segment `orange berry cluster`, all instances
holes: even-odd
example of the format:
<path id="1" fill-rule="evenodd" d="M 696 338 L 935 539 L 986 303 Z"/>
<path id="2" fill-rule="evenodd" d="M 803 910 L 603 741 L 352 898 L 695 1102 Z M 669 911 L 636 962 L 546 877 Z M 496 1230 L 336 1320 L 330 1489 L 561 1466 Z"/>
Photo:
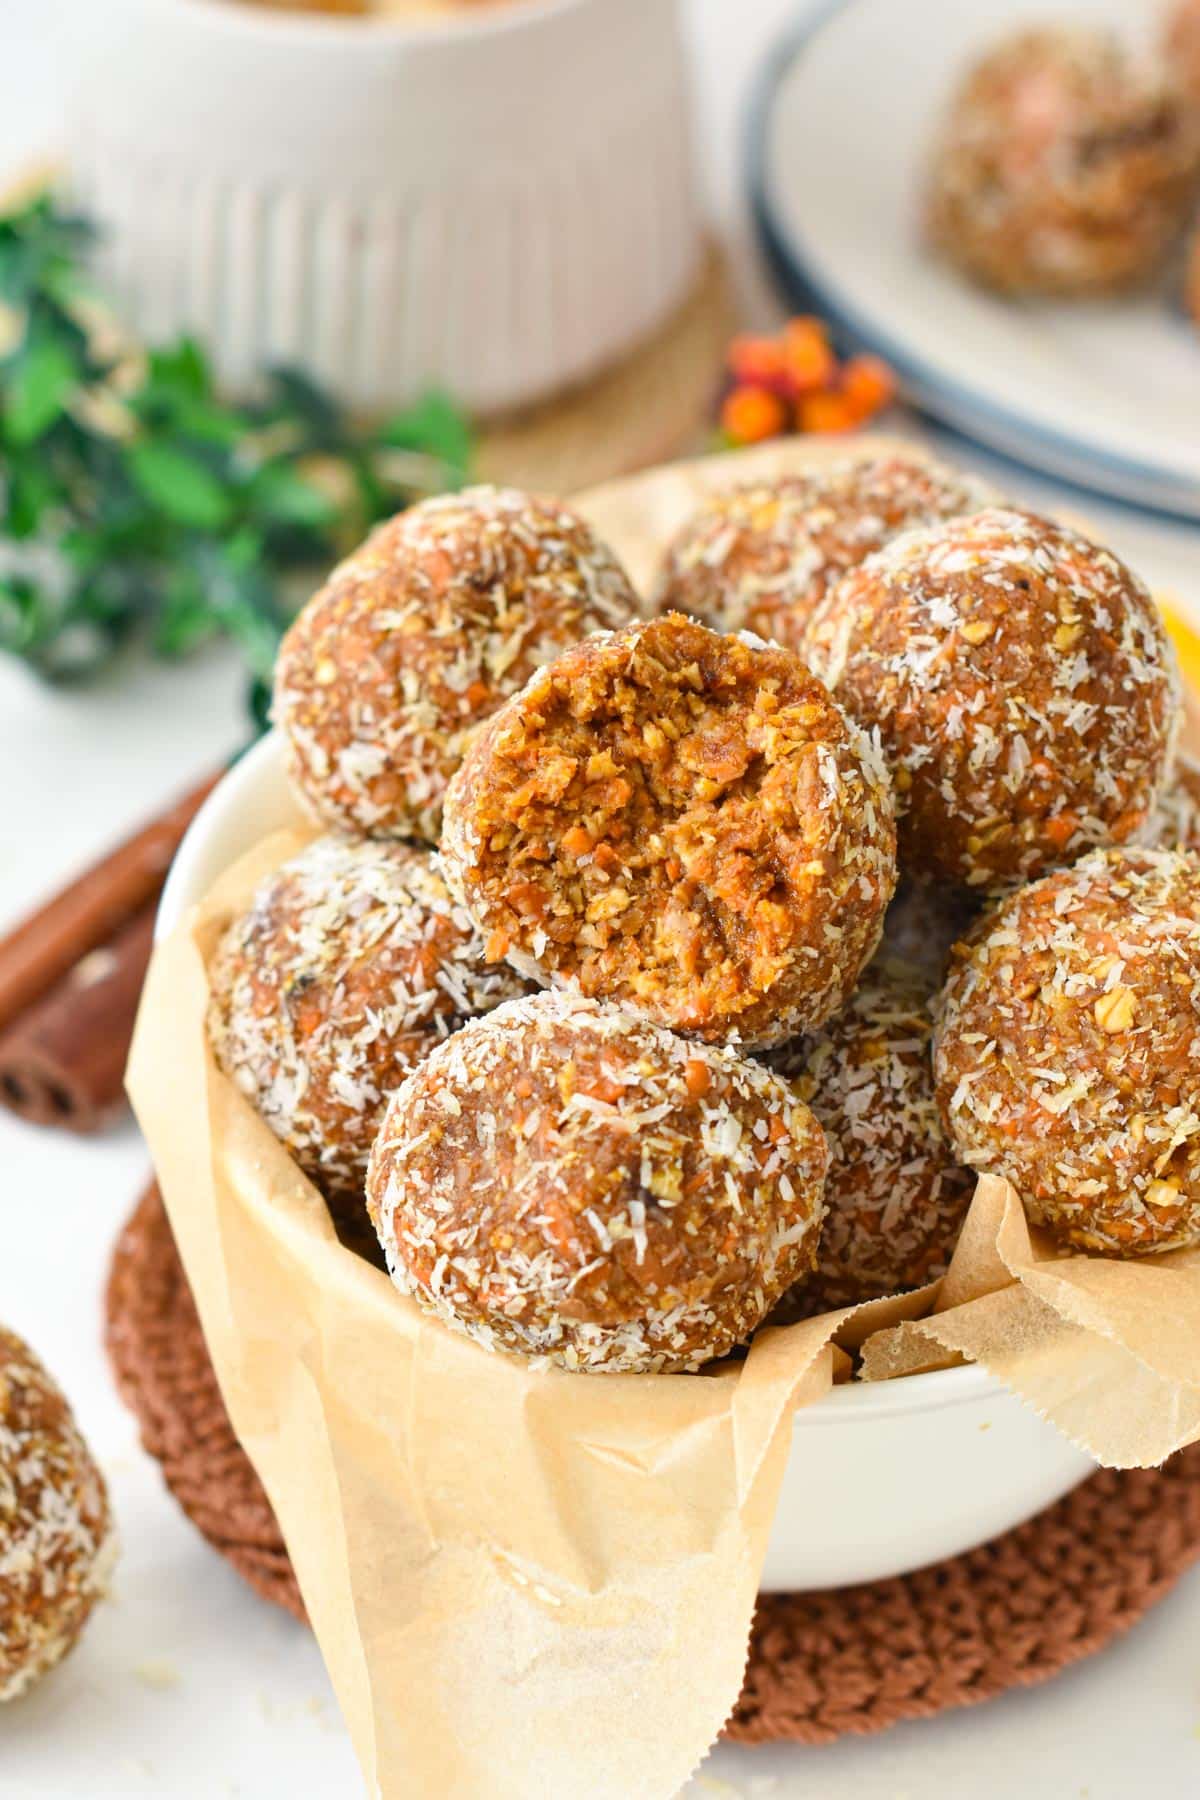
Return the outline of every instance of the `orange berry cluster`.
<path id="1" fill-rule="evenodd" d="M 841 361 L 831 346 L 825 322 L 811 315 L 792 318 L 776 336 L 740 335 L 732 341 L 725 360 L 731 383 L 722 403 L 720 417 L 723 434 L 734 445 L 747 445 L 792 432 L 819 433 L 848 431 L 862 425 L 893 402 L 897 385 L 893 370 L 879 357 L 863 353 Z"/>

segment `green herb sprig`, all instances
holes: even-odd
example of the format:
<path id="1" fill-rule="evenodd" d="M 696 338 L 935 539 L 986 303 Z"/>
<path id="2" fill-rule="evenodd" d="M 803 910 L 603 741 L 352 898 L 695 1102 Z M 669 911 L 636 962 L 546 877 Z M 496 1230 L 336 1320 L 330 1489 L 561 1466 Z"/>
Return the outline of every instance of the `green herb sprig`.
<path id="1" fill-rule="evenodd" d="M 131 340 L 90 288 L 85 267 L 95 236 L 91 226 L 43 193 L 0 213 L 0 650 L 21 658 L 49 680 L 81 679 L 95 672 L 131 637 L 142 637 L 160 656 L 181 657 L 220 636 L 236 642 L 252 675 L 252 708 L 260 714 L 279 636 L 315 578 L 362 539 L 372 524 L 425 494 L 460 485 L 468 476 L 473 444 L 468 424 L 447 396 L 434 392 L 377 428 L 361 429 L 303 373 L 271 370 L 254 405 L 233 406 L 218 396 L 203 349 L 190 339 L 147 351 Z"/>

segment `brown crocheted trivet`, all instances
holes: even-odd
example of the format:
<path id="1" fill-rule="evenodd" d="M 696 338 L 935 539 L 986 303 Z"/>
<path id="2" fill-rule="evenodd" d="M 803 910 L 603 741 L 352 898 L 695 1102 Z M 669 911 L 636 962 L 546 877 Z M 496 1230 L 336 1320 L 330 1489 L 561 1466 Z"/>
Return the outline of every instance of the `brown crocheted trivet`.
<path id="1" fill-rule="evenodd" d="M 304 1607 L 283 1540 L 265 1491 L 231 1428 L 196 1311 L 156 1184 L 144 1193 L 116 1243 L 105 1299 L 106 1345 L 122 1398 L 137 1418 L 143 1447 L 160 1463 L 167 1485 L 192 1523 L 261 1595 L 304 1619 Z"/>
<path id="2" fill-rule="evenodd" d="M 757 1613 L 743 1692 L 726 1729 L 726 1736 L 742 1743 L 786 1739 L 816 1744 L 988 1699 L 1012 1687 L 1036 1684 L 1099 1649 L 1143 1615 L 1200 1555 L 1200 1445 L 1156 1471 L 1101 1472 L 1042 1515 L 986 1546 L 908 1577 L 825 1593 L 765 1597 Z M 260 1593 L 303 1618 L 303 1604 L 267 1497 L 231 1430 L 157 1189 L 148 1190 L 118 1240 L 107 1293 L 107 1342 L 122 1395 L 138 1417 L 144 1447 L 161 1462 L 167 1484 L 196 1526 Z"/>

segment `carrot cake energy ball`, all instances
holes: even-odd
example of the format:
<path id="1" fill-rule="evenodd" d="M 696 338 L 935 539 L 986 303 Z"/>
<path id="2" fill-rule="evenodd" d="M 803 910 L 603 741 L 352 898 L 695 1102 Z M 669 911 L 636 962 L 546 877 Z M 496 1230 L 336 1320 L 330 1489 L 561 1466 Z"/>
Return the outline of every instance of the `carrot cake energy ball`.
<path id="1" fill-rule="evenodd" d="M 313 814 L 327 824 L 373 835 L 437 838 L 444 791 L 473 729 L 559 650 L 598 629 L 622 624 L 638 612 L 637 599 L 617 561 L 580 518 L 560 504 L 509 490 L 477 488 L 424 501 L 379 527 L 357 553 L 341 564 L 297 618 L 283 640 L 276 668 L 274 714 L 286 742 L 290 777 Z"/>
<path id="2" fill-rule="evenodd" d="M 463 909 L 451 899 L 430 852 L 400 843 L 321 837 L 264 879 L 247 911 L 227 928 L 210 970 L 209 1033 L 217 1060 L 306 1173 L 332 1200 L 360 1210 L 369 1151 L 387 1097 L 413 1065 L 465 1020 L 524 990 L 512 971 L 484 964 L 481 943 Z"/>
<path id="3" fill-rule="evenodd" d="M 1120 1254 L 1157 1251 L 1200 1242 L 1200 859 L 1181 853 L 1136 849 L 1097 853 L 1020 891 L 989 915 L 963 950 L 944 991 L 935 1051 L 937 1090 L 944 1121 L 959 1156 L 977 1170 L 1005 1177 L 1017 1187 L 1032 1218 L 1074 1247 Z"/>
<path id="4" fill-rule="evenodd" d="M 865 726 L 878 726 L 896 785 L 902 865 L 913 873 L 989 889 L 1032 878 L 1094 846 L 1129 841 L 1145 828 L 1170 763 L 1179 721 L 1178 679 L 1164 628 L 1147 589 L 1113 554 L 1068 529 L 1020 511 L 992 509 L 898 538 L 846 577 L 821 608 L 810 629 L 810 656 L 839 699 Z"/>
<path id="5" fill-rule="evenodd" d="M 26 1344 L 12 1333 L 0 1327 L 0 1702 L 13 1699 L 72 1650 L 98 1600 L 105 1594 L 117 1551 L 106 1487 L 63 1394 Z"/>
<path id="6" fill-rule="evenodd" d="M 564 654 L 491 719 L 475 740 L 447 795 L 443 850 L 448 878 L 487 935 L 489 956 L 506 957 L 523 972 L 627 1005 L 643 1016 L 708 1039 L 770 1045 L 819 1022 L 843 1004 L 876 944 L 895 880 L 893 811 L 887 775 L 872 742 L 847 719 L 792 651 L 716 634 L 676 614 L 594 638 Z"/>
<path id="7" fill-rule="evenodd" d="M 728 488 L 711 494 L 669 547 L 658 578 L 654 610 L 677 610 L 725 632 L 747 628 L 765 638 L 798 648 L 812 610 L 840 577 L 901 530 L 978 510 L 996 498 L 983 482 L 916 455 L 890 454 L 849 460 L 802 474 Z"/>
<path id="8" fill-rule="evenodd" d="M 831 1158 L 825 1187 L 826 1212 L 815 1274 L 794 1296 L 810 1312 L 852 1304 L 920 1286 L 946 1272 L 976 1182 L 946 1144 L 935 1099 L 930 1054 L 933 1025 L 926 984 L 912 967 L 890 960 L 875 963 L 845 1010 L 818 1032 L 771 1054 L 770 1064 L 811 1107 L 826 1136 Z"/>
<path id="9" fill-rule="evenodd" d="M 820 1129 L 806 1106 L 774 1075 L 731 1050 L 692 1043 L 610 1006 L 556 990 L 517 1001 L 466 1028 L 415 1070 L 390 1103 L 371 1163 L 368 1200 L 396 1283 L 446 1323 L 492 1348 L 541 1356 L 586 1373 L 692 1369 L 725 1353 L 750 1335 L 785 1289 L 812 1266 L 820 1228 L 826 1150 Z"/>
<path id="10" fill-rule="evenodd" d="M 989 52 L 970 72 L 952 102 L 933 154 L 926 200 L 930 239 L 949 259 L 982 285 L 1011 294 L 1085 295 L 1110 291 L 1151 277 L 1183 225 L 1195 193 L 1200 141 L 1193 112 L 1170 82 L 1137 63 L 1116 38 L 1100 30 L 1031 30 L 1018 33 Z"/>

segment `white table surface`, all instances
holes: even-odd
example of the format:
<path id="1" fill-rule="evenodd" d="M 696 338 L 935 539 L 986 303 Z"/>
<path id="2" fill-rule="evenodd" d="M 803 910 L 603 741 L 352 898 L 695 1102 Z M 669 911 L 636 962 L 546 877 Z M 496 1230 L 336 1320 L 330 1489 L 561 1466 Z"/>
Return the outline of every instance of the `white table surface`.
<path id="1" fill-rule="evenodd" d="M 142 1794 L 181 1800 L 343 1800 L 360 1791 L 356 1766 L 317 1652 L 306 1632 L 256 1599 L 208 1549 L 177 1511 L 115 1396 L 100 1345 L 100 1296 L 112 1240 L 147 1176 L 147 1157 L 131 1123 L 95 1142 L 42 1132 L 0 1116 L 5 1237 L 0 1250 L 0 1318 L 30 1338 L 63 1382 L 110 1479 L 125 1548 L 112 1601 L 98 1612 L 77 1654 L 28 1698 L 0 1712 L 0 1795 L 5 1800 L 131 1800 Z M 1121 1643 L 1045 1688 L 867 1740 L 819 1750 L 718 1748 L 690 1787 L 691 1800 L 799 1796 L 820 1800 L 1125 1800 L 1135 1792 L 1171 1800 L 1200 1794 L 1200 1570 Z M 137 664 L 88 692 L 47 692 L 15 666 L 0 664 L 0 757 L 7 774 L 0 803 L 0 926 L 219 760 L 241 735 L 240 677 L 228 658 L 214 655 L 173 670 Z M 795 10 L 784 0 L 688 0 L 713 202 L 733 244 L 744 251 L 748 229 L 737 213 L 737 127 L 747 79 L 762 47 Z M 0 0 L 0 173 L 53 142 L 58 95 L 55 39 L 76 0 Z M 1088 501 L 1087 513 L 1151 582 L 1200 603 L 1200 532 Z M 971 458 L 1032 502 L 1064 504 L 1061 492 Z M 766 313 L 770 301 L 747 253 L 741 271 L 750 310 Z"/>

